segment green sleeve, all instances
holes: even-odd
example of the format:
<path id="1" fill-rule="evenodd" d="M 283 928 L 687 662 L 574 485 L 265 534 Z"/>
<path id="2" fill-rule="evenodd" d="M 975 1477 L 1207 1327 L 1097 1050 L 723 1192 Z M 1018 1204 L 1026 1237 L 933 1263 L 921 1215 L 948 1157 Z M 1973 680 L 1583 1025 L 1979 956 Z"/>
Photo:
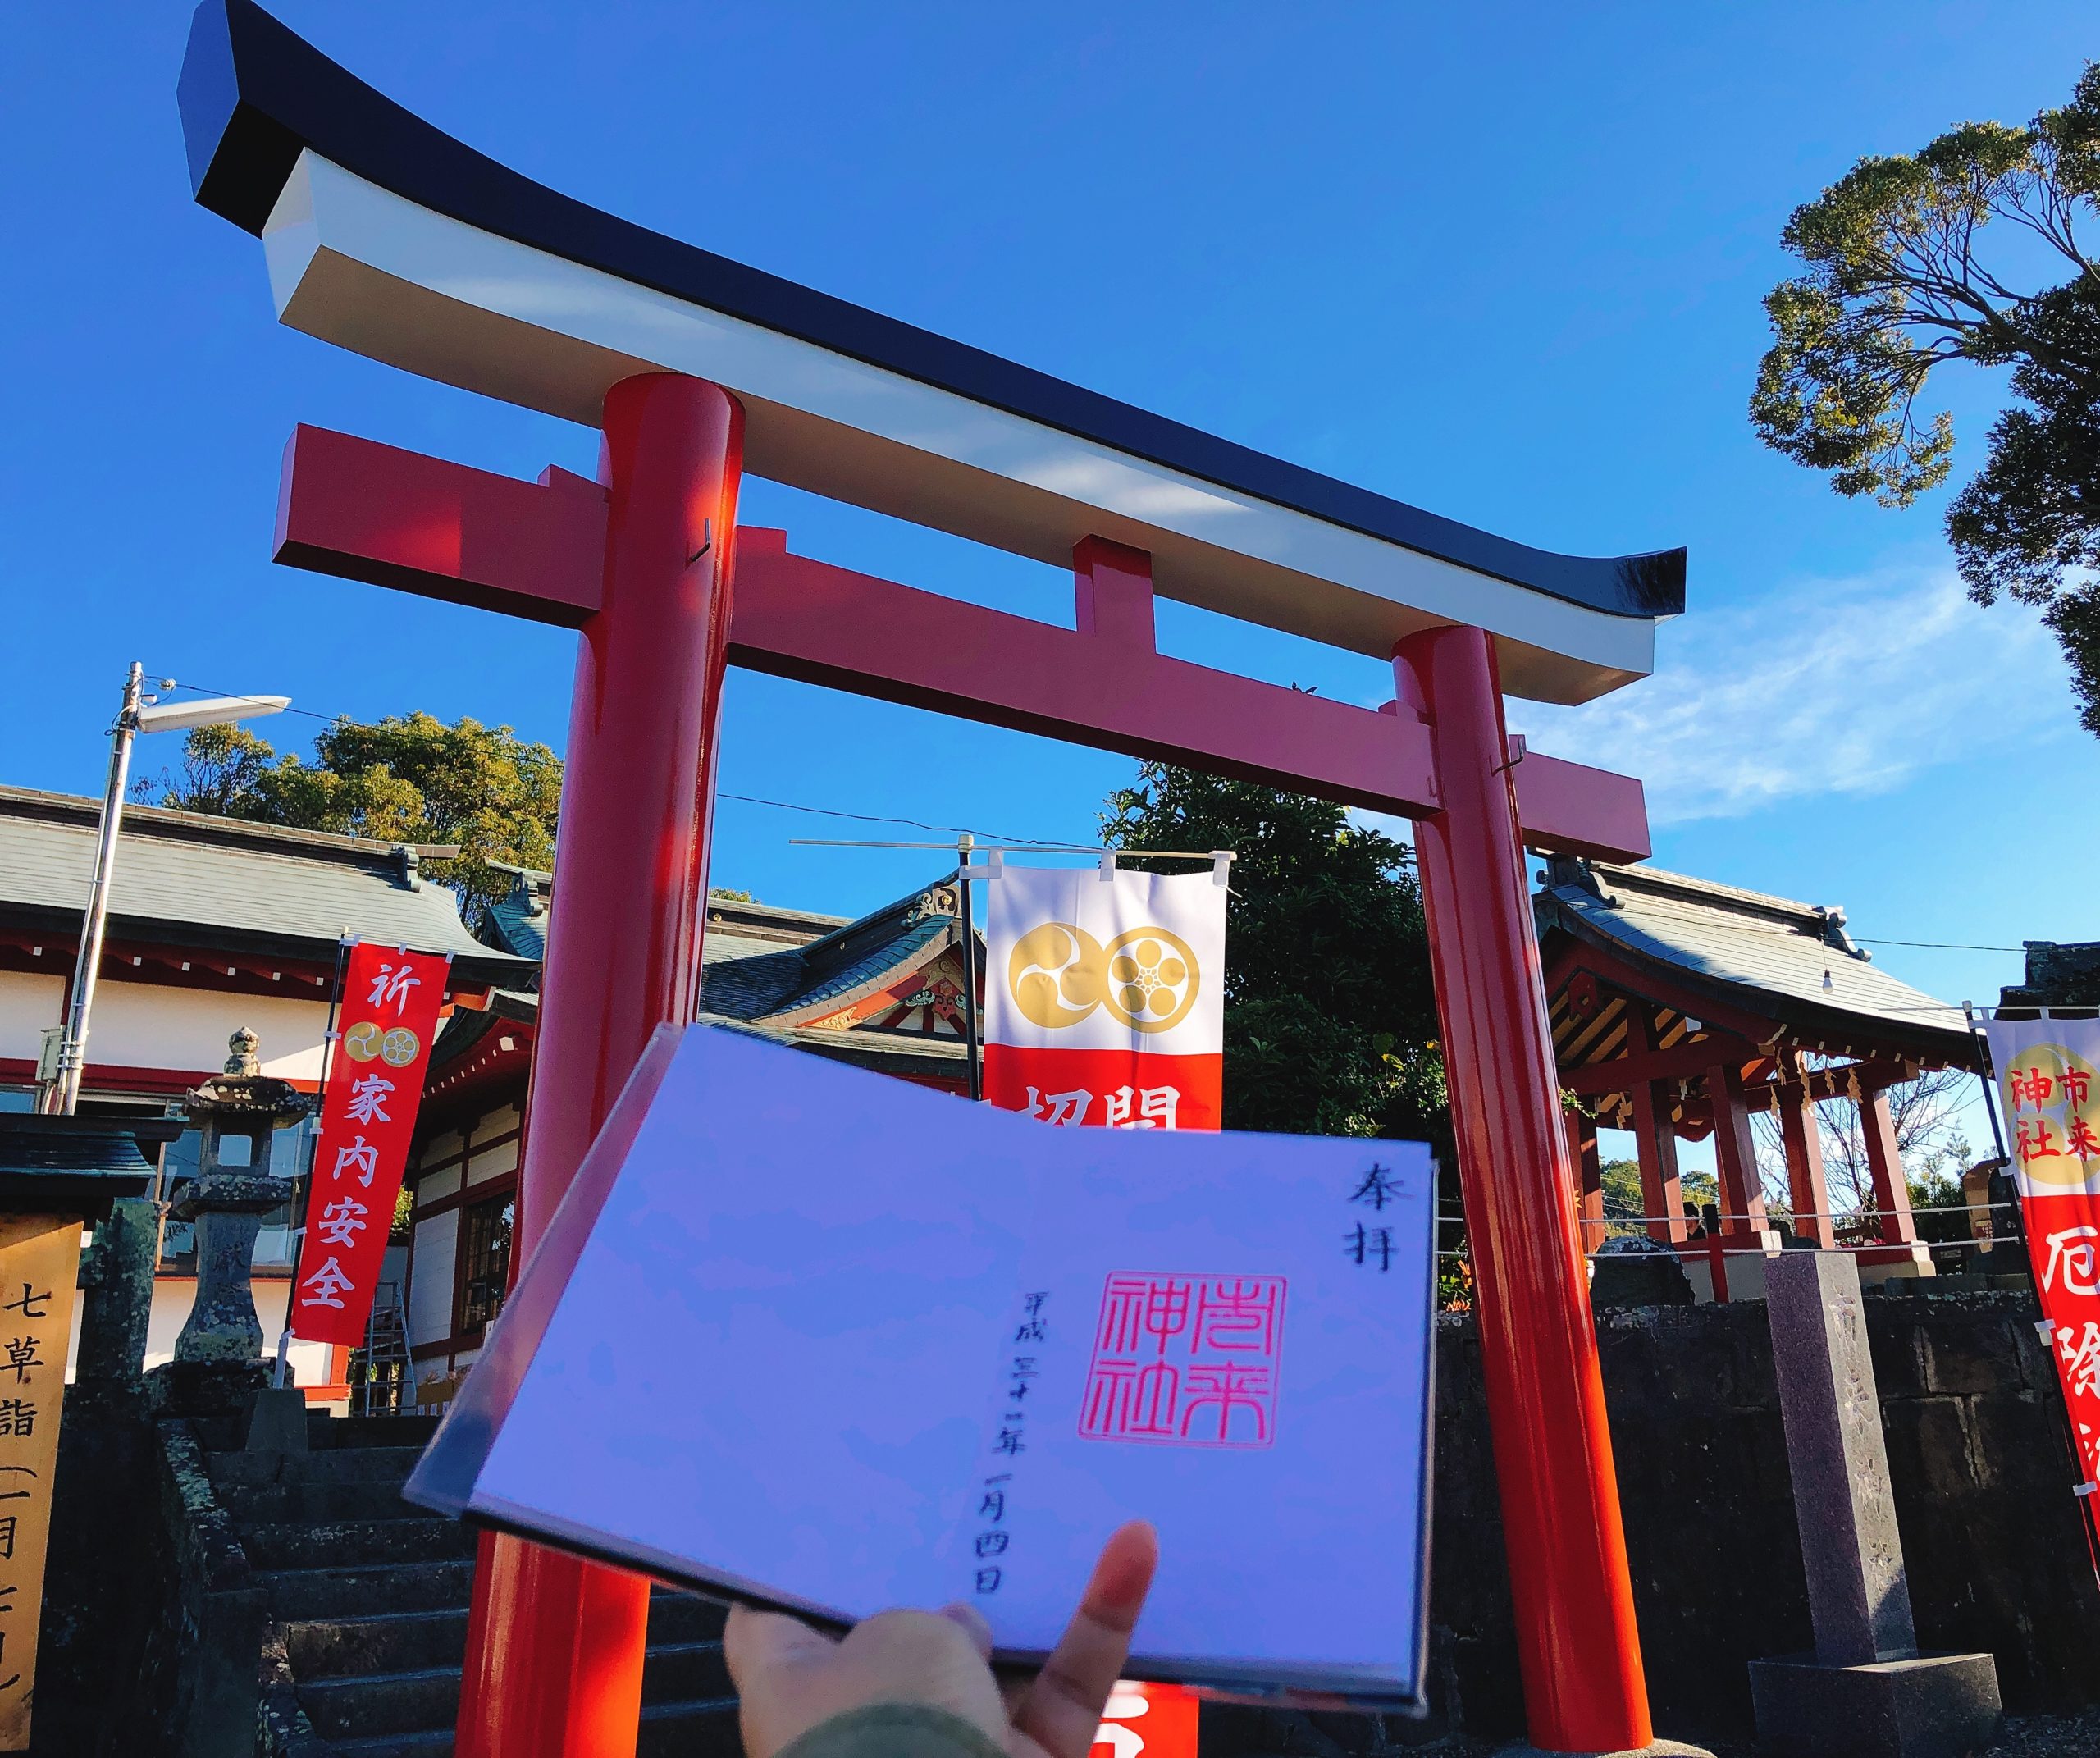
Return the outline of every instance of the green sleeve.
<path id="1" fill-rule="evenodd" d="M 870 1705 L 837 1715 L 805 1733 L 783 1749 L 778 1758 L 1007 1758 L 1003 1748 L 975 1725 L 946 1710 L 928 1705 L 898 1703 Z"/>

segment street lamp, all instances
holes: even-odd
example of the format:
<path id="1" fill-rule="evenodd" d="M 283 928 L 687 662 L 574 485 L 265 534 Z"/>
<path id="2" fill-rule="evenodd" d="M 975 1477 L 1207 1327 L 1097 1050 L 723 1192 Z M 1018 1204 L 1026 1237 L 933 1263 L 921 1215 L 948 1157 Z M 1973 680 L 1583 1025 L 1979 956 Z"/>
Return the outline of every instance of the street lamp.
<path id="1" fill-rule="evenodd" d="M 143 695 L 143 664 L 134 661 L 126 680 L 122 705 L 113 728 L 111 762 L 101 815 L 94 873 L 65 1024 L 58 1030 L 54 1065 L 39 1091 L 39 1111 L 68 1116 L 75 1112 L 84 1066 L 89 1018 L 102 954 L 112 879 L 135 734 L 228 724 L 279 712 L 289 705 L 290 698 L 276 696 L 216 698 L 177 704 L 161 704 L 155 696 Z"/>

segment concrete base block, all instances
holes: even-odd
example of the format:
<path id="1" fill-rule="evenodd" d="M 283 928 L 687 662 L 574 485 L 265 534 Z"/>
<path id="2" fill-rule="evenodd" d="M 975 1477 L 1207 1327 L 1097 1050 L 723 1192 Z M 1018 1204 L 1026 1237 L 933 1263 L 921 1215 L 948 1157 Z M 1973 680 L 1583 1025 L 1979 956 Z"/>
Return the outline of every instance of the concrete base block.
<path id="1" fill-rule="evenodd" d="M 1970 1758 L 1988 1748 L 1999 1732 L 2002 1711 L 1993 1657 L 1988 1654 L 1941 1654 L 1853 1666 L 1826 1666 L 1806 1655 L 1751 1661 L 1749 1670 L 1760 1751 L 1779 1758 Z"/>
<path id="2" fill-rule="evenodd" d="M 1661 1738 L 1642 1747 L 1579 1753 L 1551 1752 L 1528 1746 L 1513 1746 L 1501 1749 L 1494 1758 L 1714 1758 L 1707 1748 Z"/>
<path id="3" fill-rule="evenodd" d="M 247 1451 L 306 1451 L 308 1445 L 307 1403 L 304 1392 L 297 1387 L 264 1388 L 258 1392 L 249 1415 L 244 1445 Z"/>
<path id="4" fill-rule="evenodd" d="M 259 1360 L 194 1362 L 172 1360 L 150 1369 L 145 1377 L 152 1405 L 159 1415 L 170 1418 L 243 1417 L 258 1392 L 267 1389 L 272 1372 L 268 1363 Z"/>

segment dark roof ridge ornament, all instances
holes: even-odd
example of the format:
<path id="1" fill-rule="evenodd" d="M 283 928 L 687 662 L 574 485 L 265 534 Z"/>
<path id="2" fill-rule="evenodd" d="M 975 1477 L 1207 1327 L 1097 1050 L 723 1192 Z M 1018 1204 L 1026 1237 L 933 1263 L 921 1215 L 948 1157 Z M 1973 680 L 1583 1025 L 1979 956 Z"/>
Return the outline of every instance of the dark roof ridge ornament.
<path id="1" fill-rule="evenodd" d="M 1824 943 L 1861 961 L 1871 961 L 1873 956 L 1870 951 L 1857 945 L 1847 933 L 1847 912 L 1842 906 L 1810 906 L 1821 925 L 1820 938 Z"/>
<path id="2" fill-rule="evenodd" d="M 1560 854 L 1548 854 L 1546 870 L 1540 876 L 1541 883 L 1550 887 L 1571 888 L 1584 892 L 1607 908 L 1618 908 L 1618 898 L 1606 893 L 1597 877 L 1595 865 L 1586 858 Z"/>

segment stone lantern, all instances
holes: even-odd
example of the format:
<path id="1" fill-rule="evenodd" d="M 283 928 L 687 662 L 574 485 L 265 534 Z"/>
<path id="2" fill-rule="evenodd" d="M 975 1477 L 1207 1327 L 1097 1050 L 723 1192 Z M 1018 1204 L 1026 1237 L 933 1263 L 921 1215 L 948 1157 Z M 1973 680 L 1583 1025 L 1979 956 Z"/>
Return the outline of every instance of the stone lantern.
<path id="1" fill-rule="evenodd" d="M 232 1034 L 225 1071 L 186 1095 L 184 1110 L 200 1132 L 199 1172 L 192 1187 L 171 1209 L 171 1218 L 196 1223 L 198 1279 L 193 1309 L 176 1342 L 172 1361 L 153 1371 L 158 1405 L 171 1414 L 231 1413 L 269 1381 L 270 1368 L 262 1357 L 262 1334 L 252 1289 L 253 1257 L 263 1215 L 293 1199 L 294 1181 L 267 1172 L 273 1132 L 308 1115 L 316 1102 L 286 1081 L 260 1074 L 257 1034 L 244 1027 Z"/>

